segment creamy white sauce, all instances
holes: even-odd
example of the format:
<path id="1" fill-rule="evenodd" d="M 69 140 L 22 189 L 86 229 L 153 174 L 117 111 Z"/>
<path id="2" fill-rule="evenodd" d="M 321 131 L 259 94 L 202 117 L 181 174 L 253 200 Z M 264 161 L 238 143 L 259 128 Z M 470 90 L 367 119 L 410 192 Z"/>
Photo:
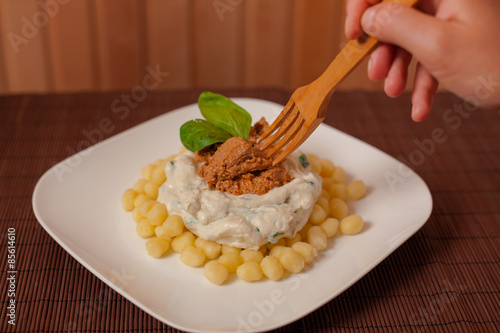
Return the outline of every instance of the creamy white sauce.
<path id="1" fill-rule="evenodd" d="M 177 157 L 174 161 L 167 163 L 166 170 L 167 180 L 160 188 L 158 200 L 166 205 L 169 214 L 177 214 L 183 217 L 186 227 L 192 232 L 202 238 L 237 247 L 255 249 L 269 242 L 274 243 L 282 237 L 293 237 L 306 223 L 314 205 L 320 194 L 322 186 L 322 179 L 310 167 L 304 168 L 299 159 L 301 153 L 296 151 L 285 160 L 284 164 L 289 174 L 293 176 L 294 180 L 284 185 L 273 189 L 264 195 L 246 194 L 237 196 L 227 193 L 208 189 L 202 178 L 197 175 L 199 166 L 191 152 L 187 151 Z"/>

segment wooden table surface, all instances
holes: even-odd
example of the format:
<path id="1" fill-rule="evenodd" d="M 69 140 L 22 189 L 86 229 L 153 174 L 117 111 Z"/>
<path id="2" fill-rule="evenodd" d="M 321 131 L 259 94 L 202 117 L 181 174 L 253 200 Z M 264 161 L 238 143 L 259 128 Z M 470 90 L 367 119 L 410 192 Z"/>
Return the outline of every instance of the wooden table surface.
<path id="1" fill-rule="evenodd" d="M 500 111 L 479 110 L 446 93 L 437 95 L 434 113 L 424 123 L 413 123 L 409 116 L 410 103 L 409 94 L 397 99 L 390 99 L 381 93 L 353 92 L 335 93 L 325 123 L 354 136 L 405 162 L 421 176 L 430 188 L 433 199 L 433 213 L 422 229 L 358 282 L 335 299 L 303 318 L 277 330 L 281 332 L 358 332 L 499 332 L 500 327 Z M 128 92 L 93 94 L 0 96 L 0 252 L 1 332 L 178 332 L 150 316 L 110 288 L 81 265 L 50 237 L 35 219 L 31 203 L 34 186 L 43 173 L 55 164 L 83 148 L 77 145 L 84 138 L 84 131 L 97 126 L 104 117 L 112 120 L 114 129 L 102 134 L 104 139 L 161 114 L 196 101 L 200 91 L 174 91 L 170 92 L 150 92 L 145 99 L 137 103 L 125 119 L 121 121 L 112 111 L 112 103 Z M 227 90 L 218 92 L 231 97 L 255 97 L 284 104 L 291 92 L 268 89 L 251 90 Z M 15 326 L 9 324 L 9 308 L 15 299 Z M 15 247 L 15 267 L 8 256 Z M 14 288 L 15 295 L 7 293 Z"/>

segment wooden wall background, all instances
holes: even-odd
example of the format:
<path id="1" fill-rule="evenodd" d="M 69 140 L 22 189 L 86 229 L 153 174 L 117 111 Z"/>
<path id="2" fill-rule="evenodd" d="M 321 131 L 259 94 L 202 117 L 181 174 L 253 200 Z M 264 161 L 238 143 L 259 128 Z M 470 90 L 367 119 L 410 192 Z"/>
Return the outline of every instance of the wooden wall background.
<path id="1" fill-rule="evenodd" d="M 140 84 L 147 73 L 146 66 L 170 73 L 156 89 L 251 87 L 272 87 L 291 89 L 310 82 L 324 70 L 345 42 L 343 32 L 345 5 L 344 0 L 0 0 L 0 94 L 34 92 L 40 93 L 129 89 Z M 356 70 L 342 85 L 343 89 L 355 88 L 372 89 L 381 87 L 381 83 L 372 83 L 366 77 L 366 64 L 361 64 L 364 68 Z"/>

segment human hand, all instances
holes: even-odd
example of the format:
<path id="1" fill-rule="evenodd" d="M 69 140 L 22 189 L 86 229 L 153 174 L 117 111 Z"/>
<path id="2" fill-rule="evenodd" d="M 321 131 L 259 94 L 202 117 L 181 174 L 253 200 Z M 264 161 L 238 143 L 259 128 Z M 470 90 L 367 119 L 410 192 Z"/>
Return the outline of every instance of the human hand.
<path id="1" fill-rule="evenodd" d="M 381 4 L 379 0 L 347 0 L 347 16 L 345 24 L 345 34 L 350 39 L 357 38 L 364 32 L 380 40 L 380 44 L 370 57 L 368 67 L 368 75 L 371 80 L 379 80 L 385 78 L 384 90 L 388 96 L 397 97 L 405 91 L 409 65 L 413 55 L 418 62 L 416 69 L 412 95 L 412 118 L 416 121 L 423 121 L 429 115 L 439 83 L 460 97 L 478 104 L 477 106 L 486 107 L 500 105 L 500 7 L 500 0 L 422 0 L 418 6 L 419 10 L 399 4 L 386 2 Z"/>

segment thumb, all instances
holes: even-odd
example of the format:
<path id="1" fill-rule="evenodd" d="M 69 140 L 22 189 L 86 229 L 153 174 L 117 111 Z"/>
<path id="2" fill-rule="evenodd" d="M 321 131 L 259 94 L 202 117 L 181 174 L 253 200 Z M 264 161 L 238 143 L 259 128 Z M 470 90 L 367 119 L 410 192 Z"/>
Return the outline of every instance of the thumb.
<path id="1" fill-rule="evenodd" d="M 418 10 L 396 2 L 386 2 L 368 8 L 363 14 L 361 22 L 363 30 L 369 35 L 383 42 L 397 45 L 414 55 L 416 59 L 425 65 L 433 67 L 439 59 L 443 59 L 443 54 L 438 54 L 440 51 L 445 52 L 442 42 L 446 40 L 445 35 L 447 28 L 446 22 L 424 13 Z"/>

